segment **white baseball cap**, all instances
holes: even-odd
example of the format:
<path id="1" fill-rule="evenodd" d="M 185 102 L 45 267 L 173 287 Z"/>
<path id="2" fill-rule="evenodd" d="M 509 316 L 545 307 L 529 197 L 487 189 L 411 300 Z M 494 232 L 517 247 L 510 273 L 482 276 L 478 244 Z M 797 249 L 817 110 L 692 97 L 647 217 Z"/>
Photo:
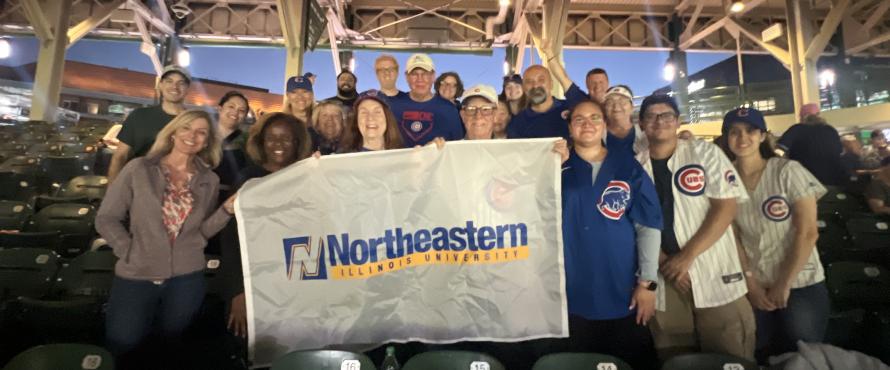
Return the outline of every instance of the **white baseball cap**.
<path id="1" fill-rule="evenodd" d="M 464 102 L 468 101 L 469 98 L 478 96 L 484 98 L 490 102 L 494 104 L 498 104 L 498 96 L 495 89 L 491 86 L 483 84 L 478 84 L 471 87 L 465 91 L 462 97 L 462 101 Z"/>
<path id="2" fill-rule="evenodd" d="M 609 88 L 604 95 L 604 99 L 605 99 L 612 95 L 617 95 L 625 97 L 633 102 L 633 95 L 631 91 L 626 86 L 622 85 L 617 85 Z"/>
<path id="3" fill-rule="evenodd" d="M 409 73 L 416 68 L 420 68 L 427 71 L 434 71 L 434 64 L 431 58 L 427 54 L 421 53 L 417 53 L 410 56 L 407 62 L 405 71 Z"/>

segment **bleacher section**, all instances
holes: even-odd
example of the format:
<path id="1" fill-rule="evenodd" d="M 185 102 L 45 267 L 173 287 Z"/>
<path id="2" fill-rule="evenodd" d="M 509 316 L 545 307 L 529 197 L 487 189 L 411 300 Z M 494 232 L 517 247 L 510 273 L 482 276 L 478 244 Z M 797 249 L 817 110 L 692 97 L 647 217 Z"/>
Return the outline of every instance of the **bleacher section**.
<path id="1" fill-rule="evenodd" d="M 109 181 L 95 168 L 107 168 L 101 162 L 101 138 L 109 127 L 108 123 L 83 121 L 74 126 L 65 127 L 42 122 L 30 122 L 13 126 L 0 126 L 0 308 L 0 365 L 7 364 L 3 369 L 62 369 L 92 361 L 93 369 L 112 369 L 114 360 L 102 348 L 105 305 L 110 293 L 116 258 L 107 247 L 92 248 L 102 244 L 94 228 L 94 218 Z M 818 251 L 825 266 L 832 307 L 827 342 L 845 348 L 861 351 L 890 363 L 890 221 L 868 213 L 860 194 L 833 187 L 819 202 L 819 232 Z M 482 353 L 454 351 L 433 351 L 417 355 L 403 363 L 405 369 L 468 369 L 472 363 L 486 363 L 485 369 L 502 369 L 501 360 Z M 208 297 L 196 326 L 207 338 L 224 336 L 224 303 L 218 294 L 222 289 L 216 273 L 220 268 L 218 256 L 207 256 Z M 364 369 L 376 368 L 366 355 L 334 351 L 310 351 L 290 354 L 277 361 L 271 369 L 293 369 L 298 368 L 339 369 L 343 360 L 355 360 Z M 596 354 L 557 354 L 542 357 L 533 369 L 629 369 L 624 360 Z M 743 360 L 705 354 L 677 358 L 665 364 L 665 369 L 691 369 L 700 364 L 738 363 L 741 369 L 755 368 Z M 204 344 L 200 353 L 222 352 L 222 358 L 232 358 L 225 348 Z M 207 367 L 222 370 L 222 364 Z"/>

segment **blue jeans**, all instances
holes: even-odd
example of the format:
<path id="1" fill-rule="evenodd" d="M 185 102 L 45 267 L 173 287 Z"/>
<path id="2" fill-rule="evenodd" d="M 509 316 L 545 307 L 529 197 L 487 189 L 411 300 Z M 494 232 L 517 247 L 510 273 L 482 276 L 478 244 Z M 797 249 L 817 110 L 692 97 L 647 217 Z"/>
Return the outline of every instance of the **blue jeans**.
<path id="1" fill-rule="evenodd" d="M 140 347 L 148 336 L 153 333 L 157 334 L 164 343 L 172 348 L 180 348 L 179 343 L 183 334 L 200 310 L 205 294 L 205 282 L 202 270 L 192 273 L 174 277 L 160 282 L 132 280 L 115 276 L 112 287 L 107 309 L 106 324 L 106 346 L 118 358 L 131 354 Z"/>
<path id="2" fill-rule="evenodd" d="M 828 293 L 824 281 L 807 287 L 791 289 L 786 308 L 772 311 L 766 311 L 754 310 L 757 325 L 756 336 L 756 356 L 759 361 L 764 361 L 770 356 L 797 350 L 796 343 L 799 339 L 805 342 L 822 342 L 827 328 L 830 305 Z"/>

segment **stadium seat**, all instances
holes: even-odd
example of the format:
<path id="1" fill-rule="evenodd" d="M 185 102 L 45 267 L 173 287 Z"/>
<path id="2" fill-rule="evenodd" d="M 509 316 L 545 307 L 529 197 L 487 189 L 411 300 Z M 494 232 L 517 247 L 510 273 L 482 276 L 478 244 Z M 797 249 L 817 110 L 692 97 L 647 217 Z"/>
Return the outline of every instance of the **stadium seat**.
<path id="1" fill-rule="evenodd" d="M 823 264 L 849 259 L 845 254 L 845 250 L 848 246 L 849 238 L 846 228 L 839 220 L 836 214 L 819 213 L 817 222 L 819 235 L 817 242 L 817 250 Z"/>
<path id="2" fill-rule="evenodd" d="M 42 343 L 81 342 L 98 343 L 102 341 L 103 325 L 102 307 L 104 302 L 96 297 L 68 297 L 61 299 L 39 299 L 20 297 L 15 300 L 7 302 L 4 308 L 5 325 L 18 333 L 19 340 L 29 345 Z"/>
<path id="3" fill-rule="evenodd" d="M 755 370 L 759 369 L 757 364 L 748 360 L 727 354 L 705 353 L 697 353 L 695 354 L 685 354 L 672 357 L 664 363 L 662 370 Z"/>
<path id="4" fill-rule="evenodd" d="M 51 205 L 55 204 L 72 203 L 89 205 L 91 203 L 90 199 L 85 196 L 57 197 L 44 195 L 39 195 L 34 198 L 34 210 L 37 212 Z"/>
<path id="5" fill-rule="evenodd" d="M 225 283 L 222 278 L 218 275 L 220 270 L 221 264 L 220 256 L 207 254 L 205 257 L 206 262 L 204 272 L 206 284 L 206 291 L 208 295 L 221 295 Z"/>
<path id="6" fill-rule="evenodd" d="M 409 359 L 403 367 L 403 370 L 455 370 L 478 369 L 502 370 L 506 369 L 498 360 L 491 356 L 483 353 L 466 351 L 431 351 L 419 354 Z"/>
<path id="7" fill-rule="evenodd" d="M 862 308 L 890 306 L 890 271 L 875 263 L 845 261 L 829 264 L 826 269 L 826 285 L 829 291 L 832 304 L 835 310 L 844 310 L 856 308 Z"/>
<path id="8" fill-rule="evenodd" d="M 103 348 L 94 345 L 82 344 L 49 344 L 31 348 L 14 357 L 2 370 L 6 370 L 114 370 L 114 360 L 111 354 Z"/>
<path id="9" fill-rule="evenodd" d="M 65 185 L 61 187 L 57 196 L 62 197 L 78 197 L 85 196 L 92 202 L 100 200 L 104 197 L 108 186 L 108 180 L 106 176 L 90 175 L 86 175 L 82 176 L 78 176 L 68 181 Z"/>
<path id="10" fill-rule="evenodd" d="M 834 213 L 839 215 L 844 218 L 851 213 L 862 212 L 866 210 L 863 201 L 854 195 L 839 187 L 830 186 L 826 186 L 828 191 L 823 197 L 818 200 L 818 209 L 819 213 Z"/>
<path id="11" fill-rule="evenodd" d="M 45 232 L 58 231 L 60 236 L 58 253 L 65 257 L 73 257 L 89 249 L 89 244 L 95 234 L 94 225 L 96 210 L 92 205 L 67 203 L 63 204 L 53 204 L 37 212 L 26 226 L 24 231 L 33 232 Z"/>
<path id="12" fill-rule="evenodd" d="M 27 145 L 21 143 L 17 143 L 9 141 L 4 141 L 0 146 L 0 151 L 16 153 L 23 154 L 27 151 Z"/>
<path id="13" fill-rule="evenodd" d="M 292 352 L 274 361 L 270 370 L 351 370 L 366 369 L 375 370 L 376 368 L 371 360 L 363 354 L 343 351 L 327 350 L 311 350 L 309 351 L 300 351 Z M 350 366 L 350 362 L 354 364 L 357 362 L 359 366 Z"/>
<path id="14" fill-rule="evenodd" d="M 853 309 L 848 311 L 835 312 L 830 314 L 824 342 L 830 344 L 843 348 L 862 351 L 863 347 L 862 332 L 866 311 L 863 309 Z"/>
<path id="15" fill-rule="evenodd" d="M 7 159 L 0 167 L 0 171 L 10 171 L 18 173 L 36 173 L 40 171 L 40 158 L 26 155 L 20 155 Z"/>
<path id="16" fill-rule="evenodd" d="M 890 248 L 890 220 L 869 214 L 870 215 L 859 215 L 853 216 L 846 222 L 846 226 L 851 238 L 852 244 L 857 250 L 868 251 L 883 248 Z M 871 256 L 866 256 L 867 260 L 871 260 Z"/>
<path id="17" fill-rule="evenodd" d="M 91 174 L 92 166 L 83 162 L 81 158 L 77 156 L 48 156 L 42 159 L 42 168 L 48 179 L 52 182 L 55 187 L 60 188 L 62 184 L 78 176 Z"/>
<path id="18" fill-rule="evenodd" d="M 40 157 L 43 157 L 60 155 L 61 153 L 60 145 L 55 143 L 38 143 L 30 146 L 27 151 L 29 155 L 36 155 Z"/>
<path id="19" fill-rule="evenodd" d="M 16 233 L 0 233 L 0 248 L 8 249 L 9 248 L 31 248 L 48 249 L 54 251 L 59 249 L 61 238 L 61 234 L 57 229 L 56 231 L 38 232 L 29 232 L 25 231 Z"/>
<path id="20" fill-rule="evenodd" d="M 33 214 L 33 209 L 28 203 L 19 201 L 0 200 L 0 230 L 21 230 Z M 0 247 L 4 247 L 1 243 Z"/>
<path id="21" fill-rule="evenodd" d="M 863 352 L 878 358 L 885 363 L 890 363 L 890 309 L 882 309 L 868 314 L 866 318 L 866 325 L 864 326 L 865 336 L 867 342 L 863 348 Z"/>
<path id="22" fill-rule="evenodd" d="M 21 201 L 30 203 L 32 199 L 38 192 L 38 180 L 36 174 L 32 173 L 19 173 L 11 171 L 0 172 L 0 199 Z"/>
<path id="23" fill-rule="evenodd" d="M 537 360 L 533 367 L 533 370 L 602 370 L 606 369 L 613 370 L 628 370 L 632 369 L 629 365 L 619 358 L 607 355 L 594 353 L 558 353 L 544 356 Z"/>
<path id="24" fill-rule="evenodd" d="M 114 270 L 117 258 L 111 251 L 103 250 L 101 251 L 88 251 L 74 258 L 59 271 L 54 288 L 56 295 L 65 297 L 78 296 L 109 297 L 114 275 Z"/>
<path id="25" fill-rule="evenodd" d="M 35 298 L 40 298 L 47 295 L 52 284 L 54 276 L 57 270 L 57 262 L 58 258 L 52 250 L 29 248 L 0 249 L 0 301 L 13 297 L 21 296 Z"/>

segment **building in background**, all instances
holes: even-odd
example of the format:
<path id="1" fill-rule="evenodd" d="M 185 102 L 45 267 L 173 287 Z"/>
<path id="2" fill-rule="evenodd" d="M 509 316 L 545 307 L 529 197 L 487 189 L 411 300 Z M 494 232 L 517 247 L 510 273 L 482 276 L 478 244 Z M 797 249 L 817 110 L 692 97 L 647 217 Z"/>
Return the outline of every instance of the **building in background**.
<path id="1" fill-rule="evenodd" d="M 740 87 L 737 58 L 733 56 L 689 76 L 689 116 L 686 120 L 693 123 L 719 121 L 726 112 L 747 103 L 768 115 L 794 113 L 793 96 L 790 73 L 777 59 L 769 55 L 743 54 L 742 59 L 745 85 Z M 837 57 L 823 57 L 818 64 L 822 110 L 862 106 L 890 102 L 890 58 L 849 58 L 839 61 Z M 669 85 L 655 91 L 659 93 L 671 93 Z"/>
<path id="2" fill-rule="evenodd" d="M 156 76 L 154 74 L 66 60 L 64 69 L 60 107 L 70 111 L 78 112 L 84 118 L 108 120 L 114 122 L 121 121 L 132 109 L 157 103 L 155 87 Z M 271 93 L 265 89 L 205 79 L 194 78 L 186 102 L 186 106 L 212 108 L 216 106 L 220 97 L 230 90 L 238 90 L 248 98 L 252 111 L 250 117 L 265 112 L 282 110 L 282 95 Z M 30 103 L 29 97 L 33 82 L 36 63 L 12 67 L 0 66 L 0 95 L 0 112 L 7 120 L 16 120 L 16 115 L 21 116 L 20 120 L 27 120 Z"/>

